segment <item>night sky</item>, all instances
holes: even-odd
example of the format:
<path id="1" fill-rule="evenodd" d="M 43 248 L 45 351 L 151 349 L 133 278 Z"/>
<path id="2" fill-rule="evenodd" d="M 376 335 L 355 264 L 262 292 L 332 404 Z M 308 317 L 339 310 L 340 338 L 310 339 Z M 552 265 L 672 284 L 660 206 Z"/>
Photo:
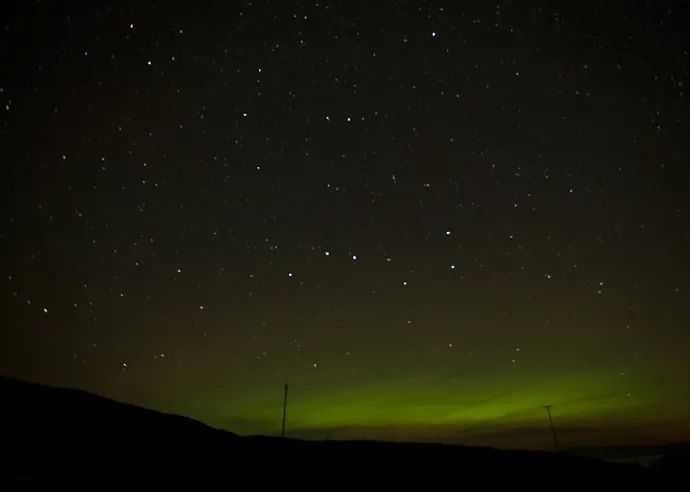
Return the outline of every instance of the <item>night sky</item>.
<path id="1" fill-rule="evenodd" d="M 688 2 L 680 1 L 494 1 L 252 1 L 213 2 L 93 2 L 13 1 L 3 7 L 0 37 L 0 259 L 0 373 L 37 382 L 83 389 L 108 397 L 190 417 L 243 434 L 279 434 L 284 382 L 290 385 L 287 434 L 294 437 L 408 439 L 519 447 L 551 446 L 544 405 L 550 404 L 563 446 L 690 439 L 690 163 Z"/>

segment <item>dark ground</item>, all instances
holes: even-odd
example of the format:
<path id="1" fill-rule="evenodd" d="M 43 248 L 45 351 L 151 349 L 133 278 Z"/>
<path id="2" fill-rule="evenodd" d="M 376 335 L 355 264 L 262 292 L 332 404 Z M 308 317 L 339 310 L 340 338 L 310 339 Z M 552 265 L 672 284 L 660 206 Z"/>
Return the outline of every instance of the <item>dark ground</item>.
<path id="1" fill-rule="evenodd" d="M 333 487 L 349 484 L 371 484 L 432 486 L 504 483 L 529 485 L 592 486 L 604 485 L 657 487 L 687 478 L 688 447 L 671 447 L 668 454 L 649 468 L 633 465 L 611 463 L 564 453 L 513 451 L 432 444 L 338 441 L 315 442 L 263 437 L 245 437 L 212 428 L 193 420 L 119 403 L 81 391 L 49 387 L 0 377 L 0 419 L 4 458 L 0 466 L 1 480 L 25 480 L 85 484 L 120 483 L 131 486 L 150 481 L 158 483 L 216 482 L 230 486 L 251 483 L 257 486 L 283 483 L 288 486 L 311 484 Z"/>

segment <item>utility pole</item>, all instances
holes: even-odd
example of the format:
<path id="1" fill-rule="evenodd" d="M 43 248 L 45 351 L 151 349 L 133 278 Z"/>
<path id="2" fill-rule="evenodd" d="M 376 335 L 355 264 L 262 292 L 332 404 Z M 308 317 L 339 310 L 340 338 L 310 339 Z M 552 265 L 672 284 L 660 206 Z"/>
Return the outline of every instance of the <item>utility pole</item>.
<path id="1" fill-rule="evenodd" d="M 281 438 L 285 437 L 286 416 L 287 399 L 288 395 L 288 385 L 289 384 L 285 383 L 284 388 L 284 401 L 282 417 L 282 423 Z"/>
<path id="2" fill-rule="evenodd" d="M 553 424 L 551 413 L 551 407 L 554 406 L 550 404 L 544 406 L 547 412 L 550 428 L 552 432 L 555 447 L 556 451 L 560 451 L 560 445 L 557 436 L 555 428 Z"/>

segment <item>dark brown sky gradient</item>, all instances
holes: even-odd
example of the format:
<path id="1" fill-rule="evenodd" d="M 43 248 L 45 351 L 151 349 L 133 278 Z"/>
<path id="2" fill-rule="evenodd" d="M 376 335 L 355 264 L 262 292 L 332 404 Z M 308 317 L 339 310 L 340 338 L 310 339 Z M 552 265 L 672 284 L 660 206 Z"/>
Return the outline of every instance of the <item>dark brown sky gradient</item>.
<path id="1" fill-rule="evenodd" d="M 688 2 L 468 2 L 256 2 L 12 3 L 4 10 L 0 40 L 0 135 L 2 163 L 0 372 L 30 380 L 87 389 L 110 397 L 183 414 L 242 433 L 275 433 L 279 428 L 282 383 L 291 384 L 290 429 L 295 435 L 357 437 L 367 434 L 480 443 L 479 434 L 492 444 L 538 447 L 545 437 L 520 431 L 544 425 L 543 404 L 553 403 L 554 418 L 570 432 L 570 443 L 670 440 L 688 437 L 689 245 L 688 43 L 682 32 L 688 20 Z"/>

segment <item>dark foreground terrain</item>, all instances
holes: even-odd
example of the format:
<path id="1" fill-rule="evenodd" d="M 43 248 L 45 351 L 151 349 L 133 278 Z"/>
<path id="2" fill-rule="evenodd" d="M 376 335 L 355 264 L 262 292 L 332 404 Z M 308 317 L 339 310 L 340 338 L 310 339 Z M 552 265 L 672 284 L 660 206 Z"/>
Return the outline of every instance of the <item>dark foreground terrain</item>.
<path id="1" fill-rule="evenodd" d="M 190 419 L 119 403 L 80 391 L 49 387 L 0 377 L 0 433 L 2 445 L 0 479 L 60 482 L 70 484 L 101 484 L 118 483 L 134 487 L 145 481 L 160 483 L 203 482 L 232 487 L 282 485 L 289 488 L 308 484 L 330 489 L 345 485 L 407 485 L 456 487 L 502 483 L 564 487 L 613 485 L 654 486 L 677 482 L 687 470 L 688 450 L 666 456 L 649 468 L 636 465 L 608 463 L 591 458 L 544 452 L 511 451 L 448 445 L 344 441 L 317 442 L 258 437 L 243 437 L 215 429 Z"/>

